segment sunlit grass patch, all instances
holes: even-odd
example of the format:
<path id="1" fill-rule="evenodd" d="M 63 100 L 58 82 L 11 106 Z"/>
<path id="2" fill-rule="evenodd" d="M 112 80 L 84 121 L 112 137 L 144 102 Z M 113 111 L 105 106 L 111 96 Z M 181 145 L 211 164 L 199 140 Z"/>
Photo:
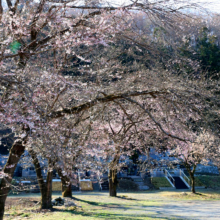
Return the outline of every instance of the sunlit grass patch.
<path id="1" fill-rule="evenodd" d="M 220 200 L 220 192 L 218 191 L 209 191 L 203 190 L 199 189 L 201 190 L 196 190 L 196 194 L 192 193 L 189 191 L 182 191 L 184 192 L 177 191 L 165 192 L 161 192 L 161 196 L 168 198 L 176 199 L 181 200 Z"/>

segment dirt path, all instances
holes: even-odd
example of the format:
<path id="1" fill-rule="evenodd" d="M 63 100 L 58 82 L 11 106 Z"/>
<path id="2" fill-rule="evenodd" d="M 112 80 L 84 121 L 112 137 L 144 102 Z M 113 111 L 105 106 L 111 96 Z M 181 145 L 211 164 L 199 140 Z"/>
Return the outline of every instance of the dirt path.
<path id="1" fill-rule="evenodd" d="M 164 202 L 160 205 L 152 207 L 140 207 L 141 211 L 141 213 L 146 214 L 153 211 L 154 214 L 158 217 L 167 217 L 168 219 L 173 217 L 174 218 L 188 219 L 193 220 L 191 219 L 208 220 L 215 220 L 220 219 L 220 201 L 184 201 L 172 202 L 166 201 L 165 205 Z"/>

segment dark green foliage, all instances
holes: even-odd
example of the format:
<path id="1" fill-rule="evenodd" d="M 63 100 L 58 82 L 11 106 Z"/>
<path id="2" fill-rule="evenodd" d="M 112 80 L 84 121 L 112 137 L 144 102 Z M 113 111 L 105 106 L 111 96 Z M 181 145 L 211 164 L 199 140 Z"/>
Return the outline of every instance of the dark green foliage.
<path id="1" fill-rule="evenodd" d="M 217 40 L 218 40 L 216 36 L 211 34 L 210 30 L 206 27 L 203 27 L 200 31 L 197 37 L 189 37 L 187 38 L 185 43 L 180 49 L 180 54 L 185 57 L 189 58 L 194 61 L 198 61 L 198 63 L 200 63 L 202 70 L 207 72 L 207 76 L 212 77 L 216 79 L 218 77 L 216 73 L 220 72 L 220 48 L 218 44 L 217 45 Z"/>
<path id="2" fill-rule="evenodd" d="M 132 157 L 131 155 L 129 159 L 131 159 L 135 165 L 136 164 L 138 163 L 138 159 L 140 154 L 137 150 L 135 150 L 132 155 Z"/>
<path id="3" fill-rule="evenodd" d="M 14 54 L 17 53 L 18 50 L 20 49 L 21 45 L 18 41 L 14 41 L 12 44 L 11 42 L 10 49 Z"/>
<path id="4" fill-rule="evenodd" d="M 209 29 L 205 27 L 203 28 L 202 29 L 199 37 L 197 40 L 196 50 L 197 54 L 199 60 L 201 60 L 201 64 L 203 69 L 207 69 L 210 72 L 216 72 L 220 71 L 220 47 L 216 45 L 216 41 L 217 39 L 215 36 L 211 35 L 210 34 Z"/>
<path id="5" fill-rule="evenodd" d="M 209 188 L 220 188 L 220 176 L 216 176 L 212 175 L 213 176 L 207 175 L 202 175 L 197 177 L 200 181 L 201 182 L 206 186 Z"/>
<path id="6" fill-rule="evenodd" d="M 134 181 L 126 179 L 123 179 L 119 180 L 118 188 L 122 190 L 130 190 L 134 191 L 138 190 L 138 186 Z"/>

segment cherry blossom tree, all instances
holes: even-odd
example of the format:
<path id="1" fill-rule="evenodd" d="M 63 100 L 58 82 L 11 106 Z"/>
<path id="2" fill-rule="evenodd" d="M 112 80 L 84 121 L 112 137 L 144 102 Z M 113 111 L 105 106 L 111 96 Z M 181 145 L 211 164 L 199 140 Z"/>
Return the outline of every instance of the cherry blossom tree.
<path id="1" fill-rule="evenodd" d="M 104 59 L 100 61 L 100 68 L 84 71 L 81 76 L 64 76 L 62 72 L 64 68 L 73 57 L 90 62 L 82 57 L 96 45 L 108 46 L 118 35 L 126 37 L 136 43 L 135 35 L 128 35 L 131 27 L 132 10 L 143 11 L 158 23 L 163 24 L 171 28 L 176 17 L 184 15 L 177 10 L 183 6 L 167 6 L 168 1 L 144 4 L 137 1 L 129 5 L 118 8 L 109 6 L 100 8 L 100 6 L 88 4 L 80 7 L 76 2 L 61 2 L 41 0 L 40 2 L 31 3 L 27 1 L 13 3 L 7 0 L 8 8 L 4 12 L 1 6 L 1 25 L 0 30 L 1 44 L 0 109 L 0 122 L 12 128 L 17 133 L 19 138 L 12 146 L 7 163 L 2 173 L 6 177 L 1 182 L 1 196 L 0 219 L 3 218 L 5 201 L 10 188 L 10 183 L 16 166 L 20 157 L 25 150 L 33 149 L 33 154 L 38 152 L 37 146 L 43 146 L 44 156 L 48 159 L 52 154 L 55 160 L 50 163 L 48 171 L 49 178 L 47 183 L 50 185 L 52 165 L 59 156 L 61 162 L 63 156 L 58 154 L 62 144 L 51 145 L 52 139 L 56 140 L 59 133 L 65 134 L 69 128 L 61 125 L 68 120 L 72 122 L 72 131 L 81 134 L 83 143 L 81 147 L 85 150 L 88 148 L 86 131 L 82 132 L 75 124 L 78 120 L 86 122 L 88 129 L 104 109 L 108 107 L 110 112 L 112 103 L 120 109 L 120 105 L 124 104 L 134 115 L 136 111 L 142 113 L 144 125 L 140 123 L 140 128 L 145 126 L 159 136 L 166 136 L 171 140 L 176 139 L 183 142 L 192 141 L 182 130 L 191 117 L 197 120 L 202 118 L 202 107 L 210 107 L 205 99 L 212 97 L 212 93 L 206 90 L 200 82 L 185 81 L 159 69 L 151 71 L 144 69 L 138 68 L 135 74 L 131 72 L 117 72 L 117 76 L 121 79 L 112 82 L 111 62 Z M 63 148 L 68 151 L 72 146 L 71 142 Z M 65 135 L 60 135 L 59 139 L 65 142 Z M 70 153 L 79 149 L 77 143 Z M 78 53 L 79 48 L 85 48 L 84 53 Z M 94 77 L 96 81 L 88 80 L 89 76 Z M 51 199 L 49 191 L 47 199 Z M 144 135 L 151 135 L 150 131 Z M 114 119 L 114 114 L 110 117 Z"/>
<path id="2" fill-rule="evenodd" d="M 8 7 L 7 11 L 1 10 L 1 69 L 3 73 L 1 76 L 1 111 L 1 122 L 8 125 L 17 125 L 23 124 L 27 129 L 21 130 L 22 141 L 18 144 L 14 144 L 11 150 L 11 154 L 20 150 L 16 159 L 12 156 L 13 160 L 9 159 L 4 170 L 4 174 L 12 176 L 15 169 L 7 169 L 7 167 L 15 167 L 21 155 L 25 148 L 24 143 L 23 136 L 27 136 L 34 132 L 35 123 L 40 124 L 40 116 L 42 112 L 38 112 L 45 101 L 48 106 L 48 97 L 53 99 L 52 109 L 58 100 L 59 96 L 67 90 L 68 84 L 65 78 L 61 77 L 56 79 L 58 84 L 64 82 L 63 87 L 56 95 L 51 93 L 53 91 L 43 90 L 49 86 L 49 79 L 50 77 L 49 72 L 55 70 L 57 77 L 60 69 L 58 66 L 63 64 L 58 63 L 56 57 L 59 50 L 63 49 L 64 57 L 74 54 L 73 47 L 83 44 L 87 45 L 100 43 L 104 43 L 105 34 L 114 32 L 114 27 L 109 24 L 105 24 L 104 19 L 111 19 L 111 15 L 104 10 L 80 15 L 74 19 L 74 15 L 69 17 L 65 15 L 67 8 L 66 3 L 56 5 L 46 1 L 42 1 L 29 5 L 29 2 L 16 2 L 13 6 L 11 1 L 7 1 Z M 32 76 L 26 73 L 36 72 L 36 77 L 38 71 L 45 71 L 40 77 L 34 78 L 40 80 L 32 85 L 30 80 Z M 3 180 L 0 186 L 4 191 L 1 197 L 3 206 L 9 187 Z M 43 59 L 46 57 L 54 57 L 47 62 L 48 70 L 45 65 L 43 70 L 43 63 L 36 62 L 36 59 Z M 39 86 L 40 82 L 43 78 L 47 80 L 48 85 Z M 10 113 L 5 109 L 11 105 L 14 109 Z M 103 20 L 98 19 L 95 15 L 102 15 Z M 40 94 L 44 96 L 47 100 L 40 99 Z M 51 65 L 56 65 L 51 70 Z M 12 129 L 17 130 L 18 126 Z M 12 102 L 13 97 L 15 98 Z"/>
<path id="3" fill-rule="evenodd" d="M 196 193 L 195 186 L 195 172 L 198 164 L 206 164 L 210 161 L 211 157 L 209 153 L 208 153 L 210 148 L 215 149 L 216 149 L 217 145 L 216 144 L 217 139 L 214 135 L 207 132 L 201 132 L 200 134 L 196 134 L 195 136 L 195 140 L 193 143 L 189 143 L 177 142 L 177 146 L 172 149 L 169 153 L 171 157 L 175 157 L 184 165 L 188 172 L 190 177 L 191 182 L 190 184 L 192 193 Z"/>

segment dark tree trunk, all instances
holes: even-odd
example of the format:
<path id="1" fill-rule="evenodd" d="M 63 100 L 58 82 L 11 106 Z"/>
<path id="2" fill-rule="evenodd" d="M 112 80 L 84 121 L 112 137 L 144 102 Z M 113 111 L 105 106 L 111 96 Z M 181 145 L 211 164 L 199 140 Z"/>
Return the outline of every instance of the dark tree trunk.
<path id="1" fill-rule="evenodd" d="M 52 207 L 51 198 L 52 200 L 52 182 L 53 172 L 49 171 L 49 168 L 47 174 L 47 179 L 45 184 L 42 174 L 42 170 L 38 159 L 36 153 L 32 150 L 30 150 L 29 153 L 31 156 L 33 160 L 33 164 L 34 164 L 37 176 L 39 188 L 40 188 L 41 196 L 41 209 L 51 209 Z"/>
<path id="2" fill-rule="evenodd" d="M 117 195 L 117 187 L 118 183 L 117 176 L 117 168 L 116 168 L 119 162 L 120 154 L 120 147 L 117 147 L 116 150 L 115 155 L 110 165 L 108 177 L 109 179 L 109 196 L 114 197 L 118 196 Z"/>
<path id="3" fill-rule="evenodd" d="M 46 183 L 44 183 L 43 189 L 45 189 L 41 191 L 41 208 L 44 209 L 51 209 L 52 207 L 52 201 L 51 203 L 52 197 L 52 182 L 53 172 L 48 171 L 47 174 L 47 178 Z"/>
<path id="4" fill-rule="evenodd" d="M 191 170 L 189 165 L 184 166 L 186 167 L 188 172 L 190 176 L 191 186 L 191 191 L 192 193 L 196 193 L 195 186 L 195 176 L 194 176 L 196 168 L 196 165 L 193 165 L 193 169 Z"/>
<path id="5" fill-rule="evenodd" d="M 2 220 L 4 215 L 4 211 L 5 203 L 8 193 L 10 189 L 10 186 L 15 169 L 20 158 L 24 152 L 25 148 L 25 146 L 23 145 L 21 140 L 17 140 L 13 145 L 9 153 L 9 156 L 6 164 L 4 168 L 3 167 L 3 171 L 7 176 L 3 178 L 2 179 L 0 185 L 0 220 Z"/>
<path id="6" fill-rule="evenodd" d="M 196 168 L 197 167 L 194 163 L 193 168 L 191 175 L 192 188 L 191 189 L 192 193 L 196 193 L 195 188 L 195 174 L 194 176 Z"/>
<path id="7" fill-rule="evenodd" d="M 117 195 L 117 183 L 118 185 L 117 176 L 117 169 L 110 169 L 109 172 L 109 195 L 112 197 L 116 197 Z"/>
<path id="8" fill-rule="evenodd" d="M 195 181 L 194 174 L 191 178 L 191 191 L 192 193 L 196 193 L 195 188 Z"/>
<path id="9" fill-rule="evenodd" d="M 72 197 L 72 192 L 71 185 L 72 187 L 70 180 L 66 175 L 65 177 L 62 173 L 62 171 L 59 167 L 57 170 L 59 177 L 60 175 L 62 186 L 62 196 L 65 197 Z"/>

